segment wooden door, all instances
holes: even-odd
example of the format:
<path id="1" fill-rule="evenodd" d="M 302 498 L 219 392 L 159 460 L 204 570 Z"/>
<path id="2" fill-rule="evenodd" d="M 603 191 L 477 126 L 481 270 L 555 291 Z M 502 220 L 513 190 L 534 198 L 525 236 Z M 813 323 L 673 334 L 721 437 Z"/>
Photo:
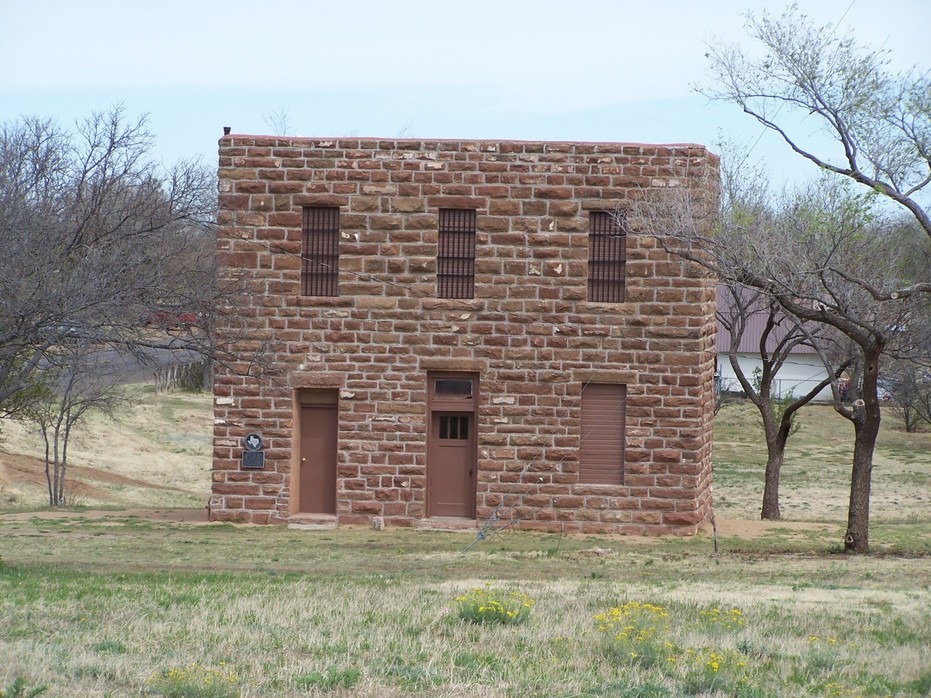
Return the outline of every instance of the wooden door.
<path id="1" fill-rule="evenodd" d="M 428 472 L 428 516 L 440 516 L 474 518 L 475 512 L 476 471 L 474 413 L 432 412 Z"/>
<path id="2" fill-rule="evenodd" d="M 301 405 L 300 441 L 301 455 L 297 512 L 303 513 L 336 514 L 336 481 L 338 410 L 335 404 Z"/>

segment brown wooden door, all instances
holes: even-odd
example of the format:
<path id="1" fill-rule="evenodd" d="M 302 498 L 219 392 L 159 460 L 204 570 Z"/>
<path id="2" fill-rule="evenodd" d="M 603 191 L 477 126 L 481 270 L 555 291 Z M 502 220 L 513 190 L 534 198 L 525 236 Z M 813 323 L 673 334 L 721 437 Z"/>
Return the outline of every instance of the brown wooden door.
<path id="1" fill-rule="evenodd" d="M 336 405 L 301 405 L 301 456 L 298 501 L 298 512 L 303 513 L 336 514 L 336 478 L 338 411 Z"/>
<path id="2" fill-rule="evenodd" d="M 475 478 L 476 464 L 475 455 L 474 414 L 460 413 L 434 412 L 432 416 L 428 470 L 428 516 L 441 516 L 475 518 Z"/>

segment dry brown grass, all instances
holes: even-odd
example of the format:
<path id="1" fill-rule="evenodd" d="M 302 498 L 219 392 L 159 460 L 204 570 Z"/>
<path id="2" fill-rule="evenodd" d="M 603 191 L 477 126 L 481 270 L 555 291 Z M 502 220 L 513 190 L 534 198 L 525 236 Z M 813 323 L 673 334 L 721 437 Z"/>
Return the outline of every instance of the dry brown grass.
<path id="1" fill-rule="evenodd" d="M 204 507 L 209 496 L 212 425 L 211 400 L 210 395 L 179 392 L 157 395 L 148 387 L 135 386 L 140 401 L 115 421 L 95 413 L 74 434 L 69 444 L 69 470 L 66 489 L 72 503 L 88 507 Z M 0 509 L 23 509 L 40 507 L 48 502 L 43 461 L 44 445 L 38 432 L 28 424 L 4 421 L 0 427 Z"/>

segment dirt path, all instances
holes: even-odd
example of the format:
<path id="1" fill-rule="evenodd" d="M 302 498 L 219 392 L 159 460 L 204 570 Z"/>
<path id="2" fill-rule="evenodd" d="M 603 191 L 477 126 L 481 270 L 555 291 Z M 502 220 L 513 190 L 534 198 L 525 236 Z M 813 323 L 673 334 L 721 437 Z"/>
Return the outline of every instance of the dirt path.
<path id="1" fill-rule="evenodd" d="M 123 508 L 127 503 L 112 491 L 101 486 L 133 488 L 140 490 L 186 493 L 184 489 L 87 466 L 71 465 L 68 470 L 68 487 L 73 496 L 92 501 L 93 505 L 107 507 L 102 509 L 62 510 L 50 510 L 40 509 L 32 511 L 0 514 L 0 521 L 75 519 L 101 520 L 111 518 L 202 524 L 207 524 L 207 508 L 143 508 L 133 505 Z M 769 534 L 776 530 L 787 530 L 792 532 L 827 531 L 839 528 L 836 524 L 791 521 L 729 520 L 717 517 L 717 532 L 719 537 L 734 537 L 742 539 L 755 539 Z M 0 493 L 6 488 L 24 486 L 46 490 L 43 460 L 31 456 L 0 451 Z M 625 535 L 624 540 L 632 544 L 655 542 L 655 538 Z M 703 528 L 701 535 L 711 538 L 712 530 L 710 524 Z"/>
<path id="2" fill-rule="evenodd" d="M 202 510 L 198 509 L 140 509 L 70 510 L 41 510 L 25 512 L 0 513 L 0 521 L 21 521 L 34 519 L 45 520 L 76 519 L 102 520 L 109 518 L 125 519 L 129 518 L 161 522 L 171 522 L 201 524 L 208 524 L 206 507 Z"/>
<path id="3" fill-rule="evenodd" d="M 72 496 L 82 499 L 86 498 L 106 504 L 117 504 L 120 500 L 106 489 L 94 483 L 104 483 L 110 485 L 183 493 L 184 489 L 130 477 L 87 466 L 69 465 L 67 471 L 68 489 Z M 0 451 L 0 489 L 23 485 L 43 488 L 47 487 L 44 460 L 27 455 L 13 454 Z"/>
<path id="4" fill-rule="evenodd" d="M 744 539 L 755 539 L 776 530 L 803 531 L 816 531 L 837 529 L 838 525 L 829 523 L 817 522 L 745 520 L 725 520 L 717 519 L 717 529 L 719 537 L 736 537 Z M 707 533 L 711 534 L 709 525 Z"/>

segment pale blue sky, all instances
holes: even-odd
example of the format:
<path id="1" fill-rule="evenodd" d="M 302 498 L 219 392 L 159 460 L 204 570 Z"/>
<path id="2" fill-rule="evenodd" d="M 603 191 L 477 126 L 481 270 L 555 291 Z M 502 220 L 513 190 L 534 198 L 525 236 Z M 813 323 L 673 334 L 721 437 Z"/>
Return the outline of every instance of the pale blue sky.
<path id="1" fill-rule="evenodd" d="M 780 13 L 786 3 L 748 0 L 655 0 L 649 3 L 626 0 L 393 0 L 268 0 L 261 2 L 238 0 L 0 0 L 0 22 L 6 29 L 0 51 L 0 122 L 26 114 L 53 116 L 68 126 L 77 118 L 122 102 L 132 116 L 148 112 L 159 156 L 167 162 L 194 157 L 213 164 L 223 125 L 241 133 L 271 133 L 273 113 L 286 113 L 292 135 L 321 136 L 341 135 L 701 143 L 713 147 L 720 133 L 752 143 L 762 130 L 735 107 L 710 103 L 692 90 L 695 83 L 708 83 L 706 42 L 722 39 L 749 43 L 742 26 L 746 11 Z M 896 67 L 931 66 L 926 34 L 931 24 L 931 3 L 927 0 L 801 0 L 800 7 L 815 22 L 852 30 L 860 42 L 889 50 Z M 772 168 L 774 180 L 797 179 L 811 171 L 769 135 L 753 151 Z"/>

